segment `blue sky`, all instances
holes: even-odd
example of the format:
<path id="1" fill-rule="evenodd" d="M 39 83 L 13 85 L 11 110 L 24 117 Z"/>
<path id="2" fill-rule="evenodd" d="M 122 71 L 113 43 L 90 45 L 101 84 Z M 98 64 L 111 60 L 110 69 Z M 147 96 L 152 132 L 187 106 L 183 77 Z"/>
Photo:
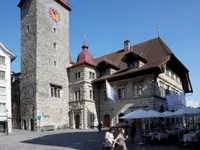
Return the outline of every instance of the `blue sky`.
<path id="1" fill-rule="evenodd" d="M 157 0 L 150 1 L 148 0 L 102 0 L 100 1 L 96 0 L 71 0 L 70 3 L 72 10 L 70 13 L 70 50 L 74 61 L 81 50 L 85 32 L 87 35 L 87 44 L 89 45 L 89 49 L 94 58 L 117 50 L 123 48 L 123 44 L 124 40 L 129 39 L 133 45 L 134 44 L 157 37 L 157 28 L 159 25 L 161 29 L 160 31 L 161 37 L 176 55 L 190 71 L 190 76 L 194 91 L 193 95 L 187 96 L 187 99 L 196 101 L 200 99 L 200 84 L 199 79 L 200 63 L 199 59 L 200 53 L 200 8 L 199 10 L 200 0 L 194 0 L 190 1 L 186 0 L 176 0 L 178 1 L 170 0 L 165 1 Z M 12 63 L 12 70 L 17 72 L 20 71 L 20 11 L 17 7 L 19 0 L 8 0 L 0 2 L 0 12 L 1 16 L 0 29 L 0 41 L 17 55 L 17 59 Z"/>

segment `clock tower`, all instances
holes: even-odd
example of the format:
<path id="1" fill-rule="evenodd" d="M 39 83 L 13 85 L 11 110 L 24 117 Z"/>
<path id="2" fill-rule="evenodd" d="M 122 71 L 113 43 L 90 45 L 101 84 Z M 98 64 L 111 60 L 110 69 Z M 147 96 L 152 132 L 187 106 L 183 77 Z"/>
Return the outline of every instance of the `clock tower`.
<path id="1" fill-rule="evenodd" d="M 37 131 L 43 128 L 50 126 L 57 128 L 63 128 L 68 127 L 69 120 L 68 115 L 69 108 L 68 103 L 69 96 L 68 95 L 68 76 L 66 68 L 70 66 L 69 41 L 69 16 L 70 8 L 67 0 L 21 0 L 18 6 L 21 10 L 21 81 L 20 86 L 21 94 L 20 92 L 21 108 L 21 125 L 23 129 Z"/>

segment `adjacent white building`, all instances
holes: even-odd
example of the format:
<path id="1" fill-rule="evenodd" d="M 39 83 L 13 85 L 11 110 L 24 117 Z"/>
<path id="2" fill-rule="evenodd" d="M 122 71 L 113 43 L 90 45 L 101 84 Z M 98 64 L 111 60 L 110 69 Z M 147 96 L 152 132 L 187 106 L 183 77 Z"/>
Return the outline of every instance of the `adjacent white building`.
<path id="1" fill-rule="evenodd" d="M 11 102 L 11 63 L 16 57 L 16 55 L 9 50 L 0 42 L 0 133 L 11 133 L 12 131 L 12 127 Z"/>

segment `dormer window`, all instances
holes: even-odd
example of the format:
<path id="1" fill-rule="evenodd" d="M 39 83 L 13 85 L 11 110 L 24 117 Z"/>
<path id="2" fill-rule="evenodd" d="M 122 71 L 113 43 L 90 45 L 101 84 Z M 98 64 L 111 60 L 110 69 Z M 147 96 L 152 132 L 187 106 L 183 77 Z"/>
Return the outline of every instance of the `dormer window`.
<path id="1" fill-rule="evenodd" d="M 122 59 L 123 62 L 127 63 L 128 68 L 131 69 L 142 67 L 146 62 L 147 64 L 147 62 L 144 58 L 137 54 L 133 51 L 128 52 L 127 55 L 126 53 Z"/>
<path id="2" fill-rule="evenodd" d="M 120 69 L 119 68 L 118 64 L 115 63 L 111 61 L 106 58 L 103 59 L 103 60 L 98 63 L 97 68 L 99 72 L 100 76 L 108 75 L 109 74 L 114 74 L 112 73 L 117 72 L 115 71 Z"/>
<path id="3" fill-rule="evenodd" d="M 128 64 L 128 68 L 131 69 L 138 68 L 138 61 L 134 61 L 136 62 L 129 62 Z"/>

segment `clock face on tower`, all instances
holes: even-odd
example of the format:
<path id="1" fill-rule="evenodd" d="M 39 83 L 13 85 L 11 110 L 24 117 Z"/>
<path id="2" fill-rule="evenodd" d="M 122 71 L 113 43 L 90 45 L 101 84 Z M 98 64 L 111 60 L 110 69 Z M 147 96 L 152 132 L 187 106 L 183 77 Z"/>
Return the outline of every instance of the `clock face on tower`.
<path id="1" fill-rule="evenodd" d="M 50 20 L 53 24 L 54 25 L 58 27 L 59 26 L 62 24 L 62 19 L 63 19 L 61 11 L 57 8 L 60 8 L 55 6 L 57 5 L 50 4 L 48 5 L 46 5 L 46 11 Z"/>
<path id="2" fill-rule="evenodd" d="M 61 19 L 60 16 L 61 18 L 60 14 L 56 8 L 52 7 L 50 7 L 48 11 L 50 18 L 57 23 L 59 23 Z"/>

